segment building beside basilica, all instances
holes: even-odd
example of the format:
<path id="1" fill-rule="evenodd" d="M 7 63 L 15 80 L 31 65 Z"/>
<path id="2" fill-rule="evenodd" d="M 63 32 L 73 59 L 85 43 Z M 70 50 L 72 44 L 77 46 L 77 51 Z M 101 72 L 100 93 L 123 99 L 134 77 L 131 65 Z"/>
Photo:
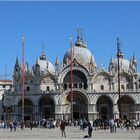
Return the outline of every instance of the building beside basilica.
<path id="1" fill-rule="evenodd" d="M 118 92 L 118 59 L 111 58 L 109 63 L 108 70 L 104 70 L 103 68 L 97 68 L 94 56 L 92 54 L 88 49 L 86 43 L 78 35 L 77 40 L 72 48 L 72 66 L 73 88 L 73 118 L 76 119 L 85 118 L 91 120 L 98 118 L 108 119 L 113 118 L 119 118 L 120 113 L 123 119 L 127 119 L 125 118 L 132 119 L 133 116 L 138 120 L 140 120 L 140 76 L 137 71 L 137 62 L 135 56 L 129 61 L 126 59 L 124 59 L 122 51 L 119 49 L 118 55 L 120 62 L 119 68 L 120 88 L 120 98 Z M 71 119 L 71 107 L 72 107 L 70 94 L 71 88 L 71 84 L 70 79 L 71 75 L 70 58 L 70 48 L 64 55 L 62 63 L 59 63 L 58 58 L 56 58 L 55 66 L 49 61 L 47 59 L 43 50 L 41 55 L 39 59 L 36 59 L 36 62 L 31 69 L 27 63 L 25 64 L 24 79 L 25 79 L 24 86 L 25 95 L 24 96 L 24 120 L 41 120 L 45 118 L 62 119 Z M 22 117 L 22 71 L 17 58 L 14 68 L 13 75 L 13 89 L 4 94 L 3 99 L 3 119 L 5 120 L 9 119 L 21 121 Z"/>

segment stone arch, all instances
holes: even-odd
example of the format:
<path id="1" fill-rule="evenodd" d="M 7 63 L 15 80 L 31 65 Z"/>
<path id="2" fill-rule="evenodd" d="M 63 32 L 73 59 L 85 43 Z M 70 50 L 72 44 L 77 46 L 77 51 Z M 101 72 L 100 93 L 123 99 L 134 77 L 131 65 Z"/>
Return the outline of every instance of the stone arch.
<path id="1" fill-rule="evenodd" d="M 38 109 L 40 113 L 41 117 L 41 118 L 48 119 L 48 118 L 51 119 L 49 118 L 54 119 L 55 117 L 55 103 L 54 99 L 49 96 L 44 96 L 40 97 L 40 99 L 38 101 Z"/>
<path id="2" fill-rule="evenodd" d="M 77 70 L 73 70 L 72 72 L 73 84 L 73 88 L 87 89 L 88 87 L 87 82 L 88 84 L 87 80 L 88 81 L 87 77 L 85 75 L 82 71 Z M 69 71 L 65 76 L 63 80 L 64 88 L 64 90 L 68 90 L 66 89 L 71 88 L 70 78 L 71 76 L 71 72 Z"/>
<path id="3" fill-rule="evenodd" d="M 32 100 L 28 99 L 29 98 L 25 98 L 24 101 L 24 120 L 27 121 L 25 120 L 30 120 L 34 119 L 32 115 L 34 113 L 34 109 Z M 18 103 L 18 112 L 20 112 L 21 114 L 22 110 L 22 98 Z"/>
<path id="4" fill-rule="evenodd" d="M 117 102 L 120 114 L 120 117 L 124 119 L 133 119 L 131 118 L 135 117 L 135 103 L 136 103 L 134 99 L 130 96 L 126 95 L 124 95 L 120 97 L 120 100 L 119 98 Z"/>
<path id="5" fill-rule="evenodd" d="M 65 102 L 64 101 L 66 100 L 64 100 L 69 93 L 70 93 L 71 90 L 69 89 L 65 91 L 64 91 L 62 95 L 59 97 L 58 104 L 65 104 Z M 89 98 L 86 94 L 84 90 L 78 89 L 73 89 L 73 92 L 78 92 L 82 94 L 83 94 L 83 95 L 86 99 L 88 103 L 90 103 L 90 99 Z"/>
<path id="6" fill-rule="evenodd" d="M 80 67 L 73 67 L 73 71 L 78 71 L 82 72 L 85 76 L 88 82 L 89 82 L 88 76 L 89 74 L 87 70 L 83 67 L 79 66 Z M 67 74 L 68 73 L 70 72 L 70 67 L 68 67 L 61 73 L 61 77 L 59 79 L 59 83 L 63 83 L 64 78 Z"/>
<path id="7" fill-rule="evenodd" d="M 99 114 L 99 118 L 102 119 L 109 119 L 113 118 L 113 103 L 112 99 L 108 96 L 104 95 L 101 95 L 98 99 L 96 103 L 97 111 Z"/>
<path id="8" fill-rule="evenodd" d="M 65 110 L 64 114 L 65 114 L 69 116 L 68 118 L 71 119 L 71 111 L 74 111 L 72 112 L 73 116 L 73 120 L 74 119 L 78 120 L 82 118 L 83 119 L 88 119 L 88 99 L 86 95 L 79 91 L 75 90 L 73 92 L 73 101 L 71 105 L 71 96 L 70 91 L 66 93 L 68 94 L 63 94 L 62 98 L 64 99 L 61 99 L 63 105 L 65 105 Z M 73 106 L 73 110 L 71 110 L 72 108 L 72 104 Z"/>

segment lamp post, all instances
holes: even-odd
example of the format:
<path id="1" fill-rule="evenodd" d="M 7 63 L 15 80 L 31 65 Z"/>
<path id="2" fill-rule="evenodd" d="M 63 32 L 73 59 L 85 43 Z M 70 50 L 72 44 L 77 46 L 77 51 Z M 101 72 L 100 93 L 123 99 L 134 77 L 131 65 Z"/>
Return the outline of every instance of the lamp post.
<path id="1" fill-rule="evenodd" d="M 122 53 L 120 49 L 120 45 L 119 38 L 117 38 L 117 55 L 118 65 L 117 63 L 118 69 L 118 91 L 119 101 L 121 97 L 121 96 L 120 93 L 121 95 L 120 86 L 120 56 L 122 56 Z M 122 117 L 121 114 L 121 104 L 120 102 L 119 110 L 120 114 L 119 115 L 120 119 Z"/>

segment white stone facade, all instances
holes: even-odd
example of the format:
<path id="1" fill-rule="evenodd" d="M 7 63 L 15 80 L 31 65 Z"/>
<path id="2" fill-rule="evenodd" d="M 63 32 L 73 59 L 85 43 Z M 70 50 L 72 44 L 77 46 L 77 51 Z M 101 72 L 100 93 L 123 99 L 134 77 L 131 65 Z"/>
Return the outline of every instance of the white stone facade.
<path id="1" fill-rule="evenodd" d="M 72 63 L 73 93 L 71 93 L 71 84 L 70 80 L 71 74 L 71 59 L 70 61 L 71 53 L 70 49 L 64 56 L 63 61 L 60 65 L 57 57 L 55 67 L 47 60 L 43 50 L 41 56 L 39 60 L 37 59 L 35 65 L 30 69 L 28 63 L 26 63 L 25 68 L 25 75 L 24 114 L 24 120 L 41 120 L 45 118 L 62 119 L 71 119 L 71 115 L 75 119 L 85 118 L 91 120 L 99 118 L 105 119 L 116 118 L 120 116 L 125 119 L 131 119 L 134 117 L 138 120 L 140 120 L 140 77 L 137 71 L 137 64 L 136 59 L 134 54 L 133 59 L 129 61 L 123 58 L 123 53 L 119 49 L 118 55 L 120 62 L 120 68 L 119 72 L 120 82 L 120 97 L 118 94 L 118 66 L 117 59 L 111 58 L 109 65 L 109 69 L 105 70 L 101 67 L 97 68 L 94 56 L 92 54 L 87 48 L 87 46 L 83 40 L 78 37 L 75 44 L 72 48 Z M 10 119 L 15 120 L 21 120 L 22 90 L 22 82 L 21 67 L 20 67 L 17 59 L 14 67 L 13 78 L 13 91 L 5 94 L 3 100 L 4 109 L 3 116 L 5 120 Z M 71 97 L 73 97 L 73 111 L 71 108 L 72 106 L 71 101 Z"/>

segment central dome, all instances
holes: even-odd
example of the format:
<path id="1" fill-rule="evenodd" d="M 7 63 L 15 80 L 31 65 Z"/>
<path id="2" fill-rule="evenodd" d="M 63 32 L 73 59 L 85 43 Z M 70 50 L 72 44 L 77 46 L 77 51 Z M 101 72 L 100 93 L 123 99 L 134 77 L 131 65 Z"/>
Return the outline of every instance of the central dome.
<path id="1" fill-rule="evenodd" d="M 71 59 L 76 59 L 77 62 L 85 66 L 86 66 L 92 63 L 93 64 L 95 64 L 95 61 L 94 57 L 91 52 L 87 49 L 86 44 L 82 41 L 78 40 L 75 44 L 73 48 L 72 46 L 72 56 L 73 58 Z M 63 63 L 65 64 L 69 64 L 67 63 L 70 59 L 70 48 L 65 54 L 63 59 Z"/>

